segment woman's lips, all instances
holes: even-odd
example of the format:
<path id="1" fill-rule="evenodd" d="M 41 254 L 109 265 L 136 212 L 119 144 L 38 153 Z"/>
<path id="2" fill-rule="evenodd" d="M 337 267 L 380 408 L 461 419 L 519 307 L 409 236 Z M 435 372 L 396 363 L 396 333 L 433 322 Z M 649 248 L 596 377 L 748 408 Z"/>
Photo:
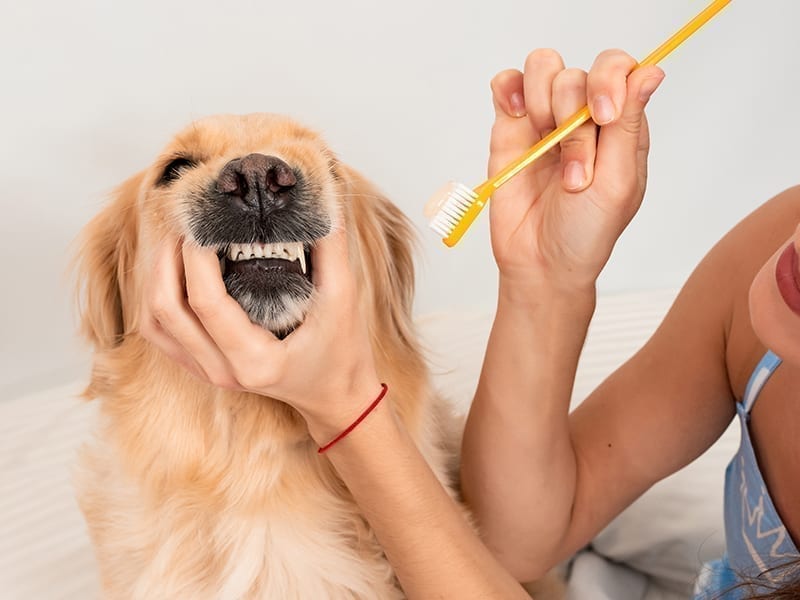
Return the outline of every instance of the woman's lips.
<path id="1" fill-rule="evenodd" d="M 793 243 L 790 243 L 781 254 L 778 259 L 775 272 L 778 289 L 784 301 L 791 310 L 800 316 L 800 276 L 798 273 L 798 255 Z"/>

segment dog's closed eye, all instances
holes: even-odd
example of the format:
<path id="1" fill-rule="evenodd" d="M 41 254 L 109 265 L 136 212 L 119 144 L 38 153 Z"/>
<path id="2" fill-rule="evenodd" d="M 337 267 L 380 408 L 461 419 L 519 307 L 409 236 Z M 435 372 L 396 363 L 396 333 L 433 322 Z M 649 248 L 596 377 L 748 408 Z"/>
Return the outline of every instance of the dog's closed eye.
<path id="1" fill-rule="evenodd" d="M 166 165 L 157 183 L 158 186 L 166 186 L 179 178 L 184 170 L 190 169 L 197 166 L 197 162 L 190 158 L 181 156 L 173 159 Z"/>

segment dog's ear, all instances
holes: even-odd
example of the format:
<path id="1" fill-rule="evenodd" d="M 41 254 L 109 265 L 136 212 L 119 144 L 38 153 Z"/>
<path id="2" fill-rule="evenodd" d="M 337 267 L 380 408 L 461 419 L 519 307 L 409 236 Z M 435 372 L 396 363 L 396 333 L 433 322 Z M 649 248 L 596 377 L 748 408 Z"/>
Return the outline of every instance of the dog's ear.
<path id="1" fill-rule="evenodd" d="M 81 334 L 99 351 L 110 350 L 122 341 L 129 316 L 124 313 L 125 300 L 132 292 L 133 267 L 138 226 L 136 204 L 144 173 L 139 173 L 126 181 L 116 189 L 109 204 L 84 227 L 78 240 L 77 252 L 73 262 L 76 279 L 77 302 Z"/>
<path id="2" fill-rule="evenodd" d="M 355 253 L 353 268 L 361 270 L 361 282 L 376 313 L 375 317 L 382 321 L 381 327 L 391 326 L 401 337 L 406 344 L 415 345 L 412 329 L 412 314 L 414 291 L 414 254 L 416 238 L 412 224 L 405 215 L 370 182 L 354 169 L 340 163 L 337 167 L 337 172 L 344 184 L 343 202 L 347 218 L 355 235 Z"/>

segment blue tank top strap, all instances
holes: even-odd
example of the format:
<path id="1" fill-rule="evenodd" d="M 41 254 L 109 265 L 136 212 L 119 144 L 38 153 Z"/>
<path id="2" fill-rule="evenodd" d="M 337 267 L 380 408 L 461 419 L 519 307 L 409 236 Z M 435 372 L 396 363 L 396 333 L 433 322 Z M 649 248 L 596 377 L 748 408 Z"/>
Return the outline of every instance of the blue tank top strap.
<path id="1" fill-rule="evenodd" d="M 746 413 L 750 412 L 763 386 L 782 361 L 776 354 L 768 350 L 752 373 L 747 385 L 745 391 L 742 403 Z"/>
<path id="2" fill-rule="evenodd" d="M 782 570 L 770 570 L 797 558 L 800 554 L 773 503 L 759 467 L 749 430 L 749 413 L 766 382 L 781 363 L 781 359 L 769 350 L 757 365 L 749 379 L 741 402 L 737 402 L 736 408 L 741 427 L 741 444 L 725 471 L 725 526 L 726 552 L 722 559 L 709 564 L 698 579 L 695 600 L 742 600 L 756 593 L 766 593 L 772 584 L 780 583 L 785 574 Z M 753 587 L 735 587 L 735 584 L 756 578 L 760 582 Z"/>

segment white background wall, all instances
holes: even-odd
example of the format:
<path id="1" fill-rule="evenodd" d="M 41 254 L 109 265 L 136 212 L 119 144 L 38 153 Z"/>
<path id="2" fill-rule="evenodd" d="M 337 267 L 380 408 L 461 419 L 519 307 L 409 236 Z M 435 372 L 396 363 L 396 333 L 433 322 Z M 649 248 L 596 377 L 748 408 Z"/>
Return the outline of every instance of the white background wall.
<path id="1" fill-rule="evenodd" d="M 588 68 L 597 52 L 616 45 L 641 58 L 703 7 L 707 0 L 534 0 L 359 2 L 160 0 L 109 2 L 79 0 L 1 0 L 0 7 L 0 250 L 5 257 L 0 290 L 0 398 L 85 374 L 85 354 L 74 336 L 70 289 L 64 277 L 70 242 L 116 183 L 147 164 L 172 133 L 196 117 L 212 113 L 264 111 L 288 113 L 321 130 L 340 156 L 370 176 L 414 219 L 424 239 L 416 311 L 493 308 L 496 279 L 488 242 L 487 220 L 483 218 L 455 250 L 447 250 L 427 231 L 420 209 L 430 194 L 450 178 L 474 185 L 483 178 L 492 113 L 488 82 L 499 69 L 521 66 L 529 49 L 548 46 L 560 49 L 569 65 Z M 762 201 L 800 179 L 797 111 L 800 88 L 800 4 L 795 0 L 734 0 L 730 7 L 663 64 L 668 78 L 650 108 L 654 144 L 649 192 L 643 208 L 621 240 L 599 285 L 603 292 L 678 286 L 717 238 Z"/>

